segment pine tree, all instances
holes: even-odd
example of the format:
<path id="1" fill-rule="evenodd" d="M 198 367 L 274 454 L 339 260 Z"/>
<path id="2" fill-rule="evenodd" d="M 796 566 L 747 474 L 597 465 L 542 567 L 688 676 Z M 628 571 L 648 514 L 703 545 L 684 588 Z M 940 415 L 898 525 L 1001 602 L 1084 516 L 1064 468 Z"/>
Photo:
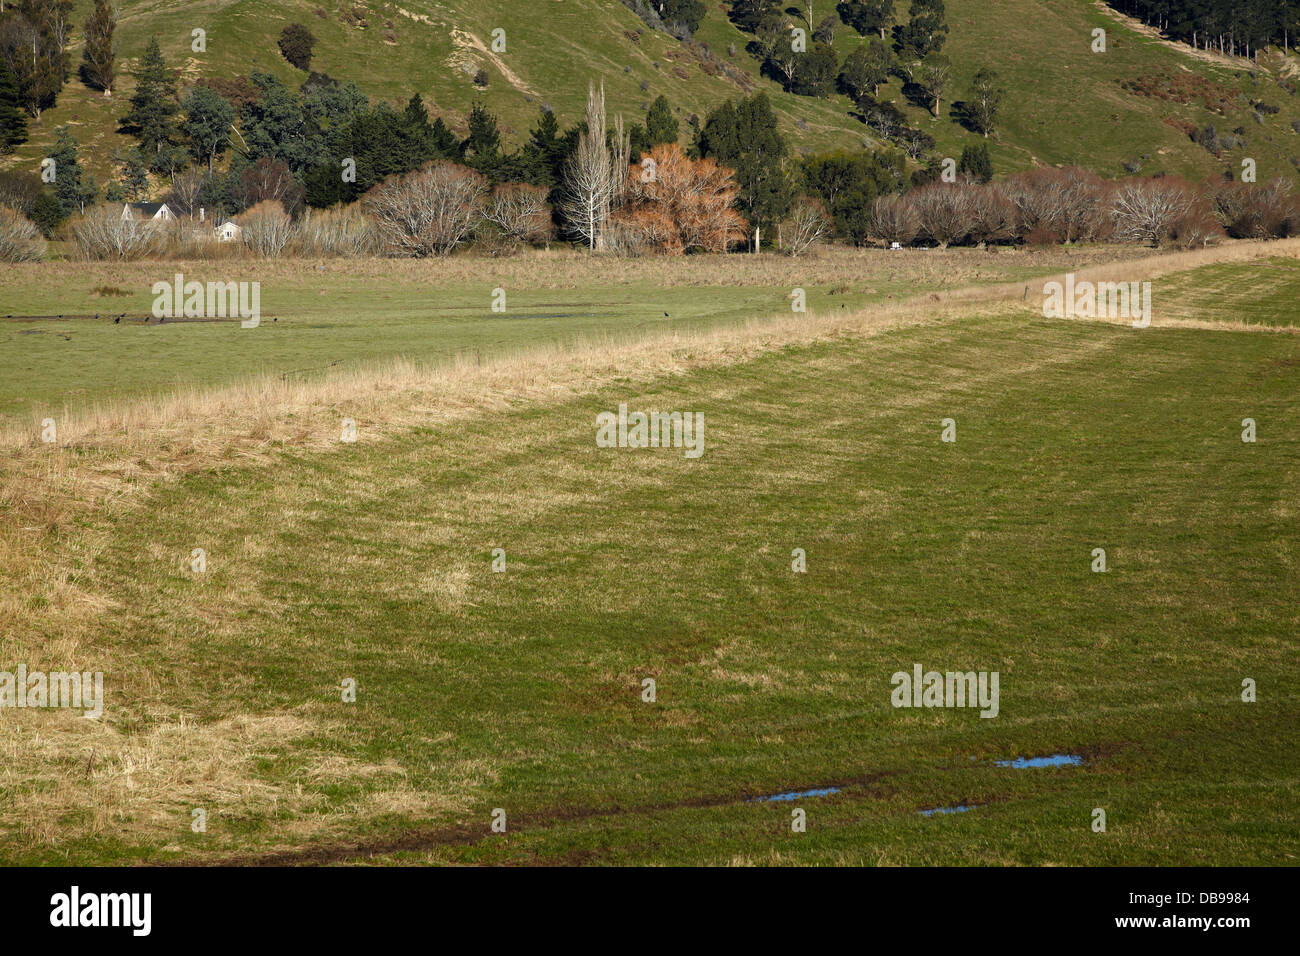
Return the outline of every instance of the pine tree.
<path id="1" fill-rule="evenodd" d="M 472 107 L 468 120 L 468 135 L 461 145 L 461 152 L 463 156 L 474 160 L 476 165 L 488 164 L 499 158 L 500 134 L 496 119 L 482 103 L 477 103 Z"/>
<path id="2" fill-rule="evenodd" d="M 115 13 L 109 0 L 95 0 L 95 5 L 84 26 L 85 42 L 81 72 L 82 79 L 89 87 L 104 91 L 106 95 L 111 95 L 115 74 L 115 54 L 114 33 L 116 22 Z"/>
<path id="3" fill-rule="evenodd" d="M 735 170 L 741 189 L 738 206 L 755 230 L 755 252 L 761 245 L 761 230 L 779 222 L 789 210 L 793 197 L 793 187 L 783 165 L 789 148 L 779 133 L 777 121 L 766 94 L 760 92 L 734 106 L 729 99 L 710 114 L 698 138 L 699 153 Z"/>
<path id="4" fill-rule="evenodd" d="M 78 158 L 78 142 L 72 135 L 69 127 L 65 125 L 56 129 L 56 140 L 49 157 L 54 163 L 55 178 L 54 189 L 64 216 L 69 216 L 77 212 L 84 212 L 87 205 L 92 204 L 97 194 L 94 179 L 84 173 Z"/>
<path id="5" fill-rule="evenodd" d="M 116 183 L 123 196 L 132 201 L 139 201 L 148 192 L 148 169 L 139 148 L 133 147 L 124 153 L 119 153 L 114 157 L 120 168 L 119 179 Z"/>
<path id="6" fill-rule="evenodd" d="M 165 147 L 175 143 L 177 136 L 175 117 L 179 108 L 176 97 L 176 79 L 166 66 L 156 37 L 153 37 L 136 72 L 137 87 L 131 98 L 131 109 L 123 121 L 124 127 L 135 132 L 143 152 L 147 154 L 157 154 Z"/>
<path id="7" fill-rule="evenodd" d="M 439 158 L 451 159 L 457 157 L 459 150 L 459 142 L 454 134 L 447 126 L 442 118 L 438 116 L 433 123 L 431 129 L 431 141 Z"/>
<path id="8" fill-rule="evenodd" d="M 987 146 L 983 141 L 963 147 L 958 167 L 959 172 L 967 173 L 984 183 L 990 182 L 993 175 L 993 169 Z"/>
<path id="9" fill-rule="evenodd" d="M 563 167 L 568 154 L 569 143 L 560 133 L 558 120 L 550 109 L 543 107 L 536 126 L 531 130 L 528 142 L 524 146 L 523 153 L 531 168 L 529 181 L 541 185 L 556 185 L 562 180 Z"/>
<path id="10" fill-rule="evenodd" d="M 0 57 L 0 153 L 6 152 L 12 147 L 27 141 L 28 137 L 26 116 L 21 107 L 21 97 L 17 80 L 4 57 Z"/>
<path id="11" fill-rule="evenodd" d="M 671 107 L 666 97 L 661 94 L 653 101 L 647 114 L 645 129 L 646 140 L 649 147 L 662 144 L 678 142 L 679 134 L 679 123 L 673 115 Z"/>
<path id="12" fill-rule="evenodd" d="M 434 131 L 428 119 L 428 113 L 418 92 L 410 98 L 402 114 L 401 131 L 403 142 L 404 164 L 410 169 L 414 169 L 433 159 L 440 157 L 434 142 Z"/>

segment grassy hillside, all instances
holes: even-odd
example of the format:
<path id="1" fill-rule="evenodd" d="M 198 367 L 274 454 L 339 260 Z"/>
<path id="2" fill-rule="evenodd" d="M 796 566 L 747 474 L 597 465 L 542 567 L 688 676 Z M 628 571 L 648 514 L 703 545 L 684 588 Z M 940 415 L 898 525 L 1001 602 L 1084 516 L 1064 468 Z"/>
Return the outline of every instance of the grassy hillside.
<path id="1" fill-rule="evenodd" d="M 954 62 L 954 94 L 958 99 L 968 91 L 971 77 L 981 68 L 997 70 L 1008 93 L 1000 132 L 990 145 L 995 168 L 1002 171 L 1042 164 L 1082 164 L 1109 178 L 1126 175 L 1125 161 L 1135 161 L 1140 174 L 1174 173 L 1194 178 L 1241 172 L 1241 158 L 1255 158 L 1260 182 L 1278 176 L 1300 177 L 1300 134 L 1291 125 L 1300 118 L 1297 59 L 1266 58 L 1255 68 L 1246 61 L 1208 57 L 1182 45 L 1163 41 L 1091 0 L 947 0 L 951 37 L 945 51 Z M 1242 127 L 1248 145 L 1217 158 L 1165 121 L 1215 126 L 1220 134 Z M 960 143 L 973 137 L 946 118 L 946 109 L 927 127 L 950 155 L 959 155 Z M 1126 90 L 1121 83 L 1151 79 L 1157 95 L 1146 96 Z M 1261 100 L 1280 109 L 1257 124 L 1251 104 Z M 1092 53 L 1092 30 L 1107 30 L 1107 52 Z M 1226 104 L 1222 112 L 1205 108 L 1206 99 Z"/>
<path id="2" fill-rule="evenodd" d="M 35 167 L 62 123 L 73 125 L 89 166 L 104 183 L 113 151 L 132 142 L 114 131 L 133 85 L 127 69 L 156 33 L 169 61 L 190 79 L 268 71 L 295 85 L 306 77 L 282 59 L 274 41 L 287 22 L 304 22 L 318 39 L 313 68 L 359 83 L 370 95 L 398 102 L 419 91 L 430 108 L 462 133 L 469 106 L 480 99 L 499 115 L 508 143 L 519 144 L 546 101 L 567 125 L 580 118 L 589 78 L 604 77 L 611 109 L 636 122 L 655 95 L 665 94 L 684 120 L 752 87 L 771 93 L 789 139 L 802 151 L 857 147 L 875 137 L 850 114 L 850 100 L 838 94 L 824 101 L 790 95 L 763 77 L 745 48 L 749 38 L 727 20 L 725 0 L 713 0 L 696 38 L 749 78 L 741 81 L 707 73 L 703 62 L 672 37 L 651 30 L 617 0 L 404 0 L 400 3 L 316 0 L 122 0 L 118 34 L 123 75 L 111 101 L 71 80 L 55 108 L 34 125 L 32 141 L 3 163 Z M 1170 172 L 1199 177 L 1239 171 L 1242 157 L 1256 158 L 1261 179 L 1296 174 L 1294 162 L 1300 158 L 1300 97 L 1277 84 L 1280 77 L 1295 90 L 1296 64 L 1266 57 L 1257 65 L 1207 56 L 1160 40 L 1089 0 L 948 0 L 950 37 L 946 50 L 956 66 L 948 101 L 962 98 L 977 69 L 997 69 L 1008 92 L 1000 132 L 990 144 L 998 171 L 1048 164 L 1083 163 L 1108 176 L 1124 175 L 1127 161 L 1144 173 Z M 957 155 L 974 136 L 949 117 L 947 103 L 936 120 L 922 107 L 907 103 L 897 78 L 882 91 L 938 140 L 940 155 Z M 1217 159 L 1169 123 L 1215 124 L 1221 134 L 1243 127 L 1247 146 Z M 835 39 L 841 60 L 861 39 L 841 25 Z M 1108 52 L 1091 53 L 1091 30 L 1108 29 Z M 1251 103 L 1262 100 L 1281 109 L 1257 124 Z M 207 30 L 207 54 L 190 51 L 192 29 Z M 500 55 L 488 50 L 494 28 L 505 30 L 507 49 Z M 486 90 L 475 88 L 472 75 L 481 67 L 490 75 Z M 831 0 L 817 0 L 814 20 L 833 11 Z M 1121 87 L 1130 80 L 1157 94 L 1149 97 Z M 78 23 L 90 2 L 79 0 Z"/>
<path id="3" fill-rule="evenodd" d="M 304 23 L 318 39 L 311 68 L 357 82 L 370 96 L 401 103 L 418 91 L 433 115 L 441 115 L 462 135 L 471 104 L 482 99 L 499 117 L 506 142 L 518 146 L 536 120 L 542 103 L 549 103 L 566 126 L 581 119 L 589 79 L 604 79 L 611 113 L 622 112 L 629 123 L 639 121 L 652 100 L 662 92 L 678 111 L 681 122 L 745 91 L 736 81 L 706 74 L 699 60 L 672 37 L 652 30 L 617 0 L 402 0 L 401 4 L 335 0 L 123 0 L 119 22 L 120 57 L 124 67 L 141 55 L 155 33 L 170 65 L 183 68 L 185 77 L 244 75 L 256 70 L 271 72 L 296 87 L 307 77 L 284 61 L 275 44 L 280 30 L 291 21 Z M 72 122 L 82 142 L 93 144 L 92 168 L 102 170 L 112 151 L 133 141 L 115 133 L 115 118 L 125 112 L 133 81 L 127 75 L 110 103 L 74 79 L 66 88 L 58 106 L 46 114 L 33 140 L 18 152 L 30 162 L 53 138 L 53 127 Z M 785 93 L 768 80 L 755 84 L 771 92 L 788 133 L 813 148 L 861 144 L 866 130 L 847 114 L 847 100 L 817 102 Z M 723 58 L 733 42 L 738 50 L 731 62 L 749 77 L 757 75 L 757 64 L 743 51 L 748 38 L 728 21 L 717 0 L 698 36 Z M 208 54 L 192 54 L 190 35 L 196 26 L 207 30 Z M 506 53 L 496 54 L 487 49 L 497 28 L 506 30 Z M 481 66 L 490 76 L 486 90 L 477 89 L 472 77 Z"/>

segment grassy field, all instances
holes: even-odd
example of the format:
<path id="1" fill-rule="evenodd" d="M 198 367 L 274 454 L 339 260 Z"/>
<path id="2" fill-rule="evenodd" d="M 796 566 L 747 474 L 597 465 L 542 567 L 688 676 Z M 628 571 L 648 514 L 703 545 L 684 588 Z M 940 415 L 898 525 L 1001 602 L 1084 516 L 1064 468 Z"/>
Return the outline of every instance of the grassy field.
<path id="1" fill-rule="evenodd" d="M 1300 312 L 1294 304 L 1300 302 L 1300 262 L 1290 258 L 1277 257 L 1260 262 L 1249 268 L 1233 265 L 1212 266 L 1171 277 L 1162 282 L 1162 294 L 1166 302 L 1166 315 L 1193 319 L 1213 313 L 1248 324 L 1296 326 L 1300 322 Z M 1279 309 L 1278 303 L 1292 303 L 1292 307 Z"/>
<path id="2" fill-rule="evenodd" d="M 332 373 L 318 380 L 235 385 L 70 425 L 60 446 L 9 435 L 0 510 L 0 665 L 104 670 L 109 704 L 98 722 L 65 712 L 0 711 L 0 860 L 22 863 L 229 860 L 409 863 L 1277 864 L 1300 859 L 1297 681 L 1300 343 L 1292 330 L 1294 245 L 1281 259 L 1183 256 L 1119 267 L 1158 278 L 1154 326 L 1044 319 L 1033 301 L 1005 291 L 644 333 L 639 341 L 586 340 L 473 361 Z M 595 415 L 618 407 L 703 412 L 705 452 L 596 448 Z M 1000 713 L 891 707 L 891 674 L 913 668 L 1000 672 Z M 1166 291 L 1253 288 L 1248 328 L 1229 295 L 1165 313 Z M 1079 766 L 1016 770 L 997 761 L 1062 753 L 1080 756 Z M 777 803 L 753 798 L 832 786 L 839 792 Z M 338 441 L 342 415 L 358 420 L 357 444 Z M 856 292 L 879 281 L 835 265 Z M 1258 682 L 1258 702 L 1241 701 L 1242 679 Z M 207 552 L 205 574 L 187 566 L 194 547 Z M 1109 571 L 1092 572 L 1093 548 L 1106 549 Z M 1258 422 L 1258 442 L 1240 440 L 1245 417 Z M 793 808 L 807 812 L 807 833 L 791 832 Z M 791 572 L 793 549 L 807 551 L 807 573 Z M 208 811 L 206 833 L 191 831 L 193 809 Z M 1107 811 L 1107 832 L 1090 830 L 1094 808 Z M 957 442 L 939 440 L 945 418 L 956 420 Z M 344 679 L 357 681 L 356 703 L 341 701 Z M 506 812 L 506 833 L 489 830 L 495 808 Z M 102 348 L 101 363 L 122 366 L 124 353 Z M 505 549 L 506 571 L 492 572 L 493 548 Z M 586 302 L 605 298 L 598 271 Z"/>
<path id="3" fill-rule="evenodd" d="M 469 258 L 397 264 L 387 261 L 270 262 L 243 260 L 185 263 L 48 263 L 0 269 L 0 422 L 38 421 L 49 414 L 60 420 L 100 402 L 171 392 L 178 387 L 217 386 L 274 374 L 309 380 L 327 371 L 350 371 L 399 357 L 432 364 L 463 358 L 477 361 L 546 344 L 638 337 L 657 330 L 687 330 L 740 322 L 762 315 L 791 314 L 791 290 L 804 288 L 811 313 L 854 310 L 948 287 L 1009 282 L 1145 253 L 1130 247 L 1043 250 L 953 251 L 939 257 L 923 251 L 829 249 L 816 258 L 702 256 L 676 262 L 657 259 L 594 268 L 584 255 L 557 251 L 495 261 Z M 190 281 L 260 281 L 263 322 L 256 330 L 241 330 L 238 321 L 149 322 L 155 281 L 171 282 L 177 272 Z M 491 311 L 496 287 L 506 291 L 505 313 Z M 7 315 L 51 317 L 47 319 L 7 319 Z"/>

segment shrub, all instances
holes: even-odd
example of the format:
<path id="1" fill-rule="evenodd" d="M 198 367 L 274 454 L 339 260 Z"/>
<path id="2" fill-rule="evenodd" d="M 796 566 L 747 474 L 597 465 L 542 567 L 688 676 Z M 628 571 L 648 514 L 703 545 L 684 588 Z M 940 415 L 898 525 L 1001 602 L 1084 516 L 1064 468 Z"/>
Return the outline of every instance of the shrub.
<path id="1" fill-rule="evenodd" d="M 281 52 L 287 61 L 300 70 L 307 71 L 310 66 L 313 48 L 316 42 L 315 38 L 305 26 L 297 23 L 292 23 L 283 28 L 278 39 L 278 45 Z"/>
<path id="2" fill-rule="evenodd" d="M 0 205 L 7 206 L 29 218 L 36 201 L 43 191 L 43 185 L 40 178 L 36 173 L 17 171 L 0 171 Z"/>
<path id="3" fill-rule="evenodd" d="M 1293 233 L 1295 220 L 1300 214 L 1300 203 L 1292 193 L 1292 183 L 1282 178 L 1261 185 L 1232 182 L 1224 185 L 1214 194 L 1213 211 L 1217 221 L 1230 237 L 1237 238 L 1283 238 Z"/>
<path id="4" fill-rule="evenodd" d="M 294 233 L 292 220 L 282 203 L 277 200 L 265 200 L 253 206 L 240 217 L 241 241 L 255 255 L 265 258 L 279 257 Z"/>
<path id="5" fill-rule="evenodd" d="M 81 254 L 91 260 L 116 259 L 134 259 L 157 253 L 165 244 L 168 233 L 166 227 L 156 223 L 122 218 L 121 206 L 116 205 L 101 205 L 90 209 L 72 220 L 70 227 L 73 239 Z"/>
<path id="6" fill-rule="evenodd" d="M 730 245 L 743 239 L 747 228 L 746 222 L 732 207 L 740 189 L 732 171 L 710 158 L 694 160 L 686 156 L 678 143 L 656 145 L 642 157 L 641 165 L 630 166 L 620 198 L 623 204 L 610 218 L 621 225 L 622 236 L 629 241 L 641 241 L 664 252 L 679 254 L 688 251 L 724 252 Z"/>
<path id="7" fill-rule="evenodd" d="M 297 223 L 293 246 L 299 253 L 311 256 L 332 257 L 336 256 L 355 257 L 372 255 L 379 249 L 374 225 L 356 205 L 341 205 L 325 210 L 307 210 Z"/>
<path id="8" fill-rule="evenodd" d="M 36 225 L 29 220 L 20 212 L 8 206 L 0 205 L 0 261 L 12 263 L 44 260 L 47 248 L 47 244 Z"/>

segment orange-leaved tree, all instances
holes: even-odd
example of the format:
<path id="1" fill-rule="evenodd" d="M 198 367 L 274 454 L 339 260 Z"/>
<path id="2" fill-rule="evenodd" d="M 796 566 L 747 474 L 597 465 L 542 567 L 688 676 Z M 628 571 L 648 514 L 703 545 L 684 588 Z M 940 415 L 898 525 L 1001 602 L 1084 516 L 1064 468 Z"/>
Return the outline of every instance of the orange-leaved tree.
<path id="1" fill-rule="evenodd" d="M 616 209 L 611 218 L 617 228 L 636 237 L 641 243 L 670 254 L 681 254 L 688 251 L 725 252 L 729 245 L 743 240 L 747 232 L 747 222 L 733 207 L 739 188 L 732 170 L 708 158 L 693 160 L 686 156 L 678 143 L 657 145 L 643 156 L 639 164 L 631 166 Z"/>

